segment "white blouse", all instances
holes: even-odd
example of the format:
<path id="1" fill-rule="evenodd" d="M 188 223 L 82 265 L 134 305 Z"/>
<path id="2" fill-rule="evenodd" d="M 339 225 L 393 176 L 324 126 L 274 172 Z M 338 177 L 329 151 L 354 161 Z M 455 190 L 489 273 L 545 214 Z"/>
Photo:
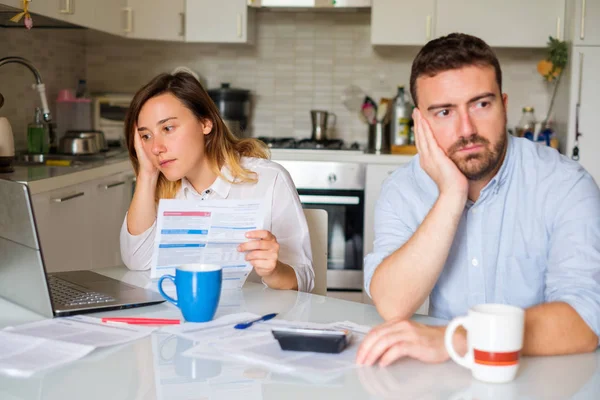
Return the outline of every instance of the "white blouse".
<path id="1" fill-rule="evenodd" d="M 271 207 L 265 207 L 264 229 L 271 231 L 280 245 L 279 256 L 280 261 L 291 266 L 295 271 L 299 291 L 311 291 L 314 286 L 314 274 L 308 227 L 295 186 L 288 172 L 279 164 L 265 159 L 244 157 L 241 161 L 243 167 L 256 173 L 258 178 L 257 183 L 230 183 L 218 176 L 215 182 L 200 195 L 184 177 L 180 190 L 176 195 L 177 199 L 192 199 L 200 201 L 208 199 L 250 199 L 263 198 Z M 145 270 L 150 268 L 154 247 L 156 222 L 147 230 L 138 236 L 130 234 L 127 227 L 127 215 L 125 217 L 120 236 L 121 256 L 125 265 L 131 270 Z M 224 176 L 231 178 L 231 174 L 228 168 L 224 166 L 221 171 Z M 258 275 L 253 271 L 248 279 L 260 282 Z"/>

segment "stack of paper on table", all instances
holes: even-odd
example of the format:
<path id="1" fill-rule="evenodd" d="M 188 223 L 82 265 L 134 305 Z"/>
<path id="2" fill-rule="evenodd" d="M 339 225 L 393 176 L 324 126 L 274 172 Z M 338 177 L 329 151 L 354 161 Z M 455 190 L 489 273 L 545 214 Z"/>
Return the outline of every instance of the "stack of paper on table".
<path id="1" fill-rule="evenodd" d="M 370 328 L 349 322 L 341 322 L 326 324 L 287 321 L 276 319 L 264 322 L 256 323 L 248 329 L 240 330 L 232 328 L 236 323 L 248 321 L 259 317 L 258 315 L 246 313 L 228 315 L 207 323 L 165 327 L 162 331 L 174 334 L 194 341 L 195 346 L 182 354 L 186 356 L 209 359 L 228 360 L 234 359 L 262 366 L 274 371 L 286 374 L 296 375 L 311 380 L 327 381 L 336 377 L 341 373 L 356 366 L 355 362 L 356 352 L 359 344 Z M 338 354 L 330 354 L 307 352 L 283 351 L 271 333 L 271 327 L 282 326 L 327 329 L 347 329 L 352 331 L 352 340 L 350 346 Z"/>
<path id="2" fill-rule="evenodd" d="M 150 335 L 156 328 L 143 326 L 101 323 L 101 319 L 84 316 L 74 316 L 63 318 L 49 319 L 8 328 L 0 332 L 0 373 L 12 376 L 27 377 L 41 370 L 65 364 L 83 357 L 98 347 L 106 347 L 126 343 Z"/>

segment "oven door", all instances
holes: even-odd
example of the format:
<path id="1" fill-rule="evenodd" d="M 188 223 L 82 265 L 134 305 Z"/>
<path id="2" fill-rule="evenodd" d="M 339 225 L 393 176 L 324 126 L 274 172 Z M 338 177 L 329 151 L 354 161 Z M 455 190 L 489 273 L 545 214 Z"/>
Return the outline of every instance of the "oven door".
<path id="1" fill-rule="evenodd" d="M 364 221 L 364 190 L 332 190 L 298 189 L 299 196 L 303 207 L 310 209 L 325 209 L 328 214 L 328 259 L 327 284 L 328 290 L 362 291 L 363 281 L 363 243 Z"/>

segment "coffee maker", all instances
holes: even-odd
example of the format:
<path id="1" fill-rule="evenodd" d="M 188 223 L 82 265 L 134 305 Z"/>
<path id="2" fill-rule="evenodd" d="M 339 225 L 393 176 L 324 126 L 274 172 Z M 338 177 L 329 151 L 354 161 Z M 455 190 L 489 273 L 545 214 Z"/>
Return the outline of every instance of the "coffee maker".
<path id="1" fill-rule="evenodd" d="M 246 131 L 248 123 L 250 111 L 250 90 L 231 88 L 229 83 L 222 83 L 220 88 L 208 90 L 208 93 L 218 108 L 221 116 L 230 131 L 237 137 L 248 137 L 249 135 Z"/>

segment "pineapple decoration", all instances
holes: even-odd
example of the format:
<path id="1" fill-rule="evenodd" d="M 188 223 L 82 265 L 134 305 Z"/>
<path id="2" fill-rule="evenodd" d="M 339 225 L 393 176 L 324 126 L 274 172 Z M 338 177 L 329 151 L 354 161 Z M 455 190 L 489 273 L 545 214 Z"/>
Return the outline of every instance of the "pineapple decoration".
<path id="1" fill-rule="evenodd" d="M 559 78 L 567 64 L 568 58 L 568 52 L 567 43 L 549 36 L 548 48 L 547 46 L 548 54 L 546 59 L 540 61 L 537 66 L 538 71 L 549 83 Z"/>
<path id="2" fill-rule="evenodd" d="M 566 42 L 552 37 L 549 37 L 547 48 L 548 53 L 547 58 L 538 62 L 537 67 L 538 73 L 548 82 L 554 84 L 554 88 L 548 111 L 544 122 L 549 121 L 557 91 L 558 86 L 564 70 L 566 68 L 568 61 L 568 47 Z"/>

